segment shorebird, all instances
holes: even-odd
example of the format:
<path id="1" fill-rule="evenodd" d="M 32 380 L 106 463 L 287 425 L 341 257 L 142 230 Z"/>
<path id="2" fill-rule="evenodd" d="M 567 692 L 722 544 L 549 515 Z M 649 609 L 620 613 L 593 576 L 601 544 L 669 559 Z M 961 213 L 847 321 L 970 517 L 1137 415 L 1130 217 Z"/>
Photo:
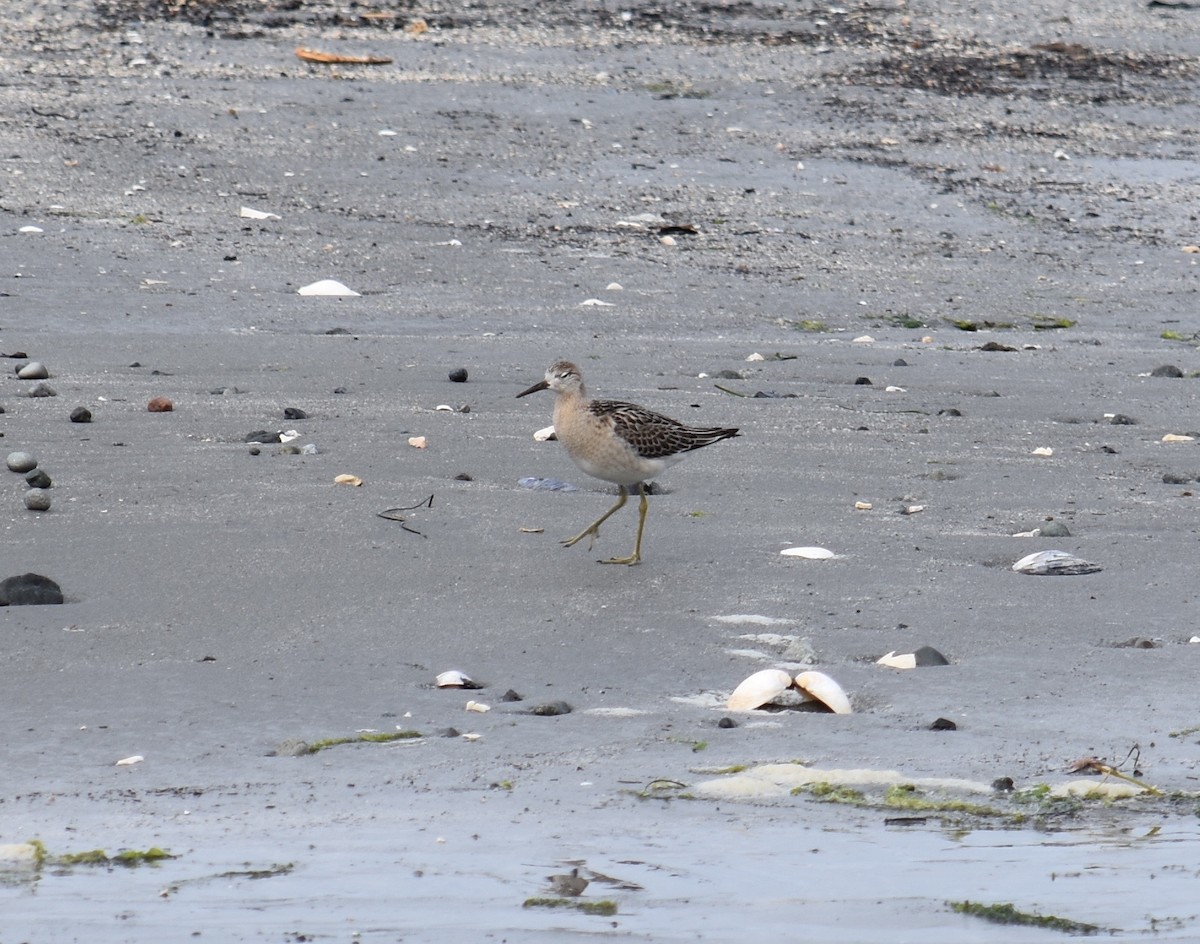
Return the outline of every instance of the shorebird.
<path id="1" fill-rule="evenodd" d="M 589 551 L 602 524 L 626 503 L 631 485 L 637 485 L 640 495 L 639 520 L 633 553 L 626 557 L 614 557 L 602 563 L 636 565 L 641 559 L 641 544 L 648 507 L 645 480 L 660 474 L 689 452 L 739 434 L 737 428 L 708 428 L 690 427 L 666 416 L 632 403 L 610 400 L 589 399 L 579 367 L 568 361 L 558 361 L 547 369 L 544 379 L 518 394 L 517 398 L 548 389 L 556 394 L 553 418 L 555 432 L 577 466 L 589 475 L 619 485 L 619 498 L 613 506 L 580 533 L 561 542 L 567 548 L 589 536 Z"/>

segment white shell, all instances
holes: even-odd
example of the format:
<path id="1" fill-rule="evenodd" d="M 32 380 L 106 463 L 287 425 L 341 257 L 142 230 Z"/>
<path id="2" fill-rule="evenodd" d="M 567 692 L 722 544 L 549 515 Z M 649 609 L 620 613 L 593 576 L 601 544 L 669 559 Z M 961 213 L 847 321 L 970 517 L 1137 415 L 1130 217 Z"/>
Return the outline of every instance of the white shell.
<path id="1" fill-rule="evenodd" d="M 126 757 L 115 762 L 117 766 L 131 766 L 142 762 L 145 758 L 141 755 L 131 755 L 133 756 Z"/>
<path id="2" fill-rule="evenodd" d="M 903 654 L 897 654 L 894 650 L 878 659 L 876 664 L 883 665 L 899 669 L 912 669 L 916 667 L 916 661 L 915 654 L 911 653 Z"/>
<path id="3" fill-rule="evenodd" d="M 556 439 L 556 434 L 554 426 L 552 425 L 535 432 L 533 437 L 535 441 L 542 442 L 548 441 Z"/>
<path id="4" fill-rule="evenodd" d="M 454 412 L 454 408 L 450 405 L 446 404 L 440 404 L 435 407 L 435 411 L 450 412 Z"/>
<path id="5" fill-rule="evenodd" d="M 280 215 L 273 213 L 259 210 L 245 206 L 241 206 L 239 213 L 240 218 L 256 220 L 281 219 Z"/>
<path id="6" fill-rule="evenodd" d="M 1101 567 L 1061 550 L 1046 550 L 1027 555 L 1015 563 L 1011 569 L 1016 572 L 1033 575 L 1079 575 L 1100 572 Z"/>
<path id="7" fill-rule="evenodd" d="M 822 547 L 810 546 L 799 547 L 785 548 L 779 552 L 783 556 L 798 557 L 813 560 L 825 560 L 835 558 L 837 555 L 830 550 Z"/>
<path id="8" fill-rule="evenodd" d="M 1162 437 L 1161 441 L 1165 443 L 1190 442 L 1194 440 L 1194 437 L 1188 435 L 1168 433 Z"/>
<path id="9" fill-rule="evenodd" d="M 297 294 L 304 296 L 340 296 L 359 297 L 359 293 L 352 290 L 338 281 L 330 279 L 324 279 L 299 288 Z"/>
<path id="10" fill-rule="evenodd" d="M 473 680 L 463 672 L 456 670 L 449 670 L 441 673 L 436 676 L 436 683 L 437 687 L 462 687 L 473 684 Z"/>
<path id="11" fill-rule="evenodd" d="M 427 446 L 427 440 L 425 436 L 417 436 L 415 437 L 410 437 L 407 442 L 409 446 L 419 449 L 425 449 Z"/>
<path id="12" fill-rule="evenodd" d="M 473 701 L 467 701 L 465 708 L 468 711 L 479 713 L 485 713 L 491 711 L 491 706 L 484 703 Z"/>
<path id="13" fill-rule="evenodd" d="M 1053 449 L 1049 447 L 1038 447 L 1032 450 L 1032 454 L 1037 456 L 1048 457 L 1053 455 Z"/>
<path id="14" fill-rule="evenodd" d="M 756 709 L 772 701 L 790 688 L 792 684 L 792 680 L 788 673 L 777 669 L 768 669 L 754 673 L 741 682 L 727 700 L 726 705 L 728 709 L 736 711 Z"/>
<path id="15" fill-rule="evenodd" d="M 796 676 L 795 685 L 800 691 L 811 699 L 821 702 L 836 714 L 848 714 L 853 712 L 848 697 L 840 685 L 828 675 L 817 671 L 806 671 Z"/>

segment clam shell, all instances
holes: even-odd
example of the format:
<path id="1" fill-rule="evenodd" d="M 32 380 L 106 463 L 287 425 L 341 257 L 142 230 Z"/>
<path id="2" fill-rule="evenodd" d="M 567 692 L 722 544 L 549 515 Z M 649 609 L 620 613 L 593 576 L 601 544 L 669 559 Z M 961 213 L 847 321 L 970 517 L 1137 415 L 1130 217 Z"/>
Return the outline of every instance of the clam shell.
<path id="1" fill-rule="evenodd" d="M 814 560 L 824 560 L 836 557 L 834 552 L 826 548 L 813 546 L 807 546 L 803 547 L 794 547 L 786 548 L 780 551 L 781 556 L 791 556 Z"/>
<path id="2" fill-rule="evenodd" d="M 436 686 L 450 688 L 474 688 L 478 687 L 474 681 L 466 674 L 458 670 L 449 670 L 441 673 L 436 676 Z"/>
<path id="3" fill-rule="evenodd" d="M 853 713 L 848 697 L 840 685 L 828 675 L 817 671 L 807 671 L 795 676 L 795 687 L 811 699 L 822 703 L 834 713 L 843 714 Z"/>
<path id="4" fill-rule="evenodd" d="M 557 438 L 554 426 L 553 425 L 540 429 L 534 433 L 534 440 L 541 442 L 554 440 Z"/>
<path id="5" fill-rule="evenodd" d="M 911 653 L 905 654 L 898 654 L 893 650 L 877 660 L 877 664 L 899 669 L 911 669 L 916 667 L 916 660 L 915 655 Z"/>
<path id="6" fill-rule="evenodd" d="M 784 670 L 768 669 L 754 673 L 741 682 L 727 700 L 726 707 L 731 710 L 752 710 L 770 702 L 788 690 L 792 684 L 791 678 Z"/>
<path id="7" fill-rule="evenodd" d="M 1011 569 L 1016 572 L 1033 575 L 1078 575 L 1094 573 L 1103 569 L 1099 566 L 1061 550 L 1046 550 L 1027 555 L 1015 563 Z"/>
<path id="8" fill-rule="evenodd" d="M 358 476 L 346 473 L 335 476 L 334 480 L 335 484 L 347 485 L 357 487 L 363 485 L 363 480 Z"/>

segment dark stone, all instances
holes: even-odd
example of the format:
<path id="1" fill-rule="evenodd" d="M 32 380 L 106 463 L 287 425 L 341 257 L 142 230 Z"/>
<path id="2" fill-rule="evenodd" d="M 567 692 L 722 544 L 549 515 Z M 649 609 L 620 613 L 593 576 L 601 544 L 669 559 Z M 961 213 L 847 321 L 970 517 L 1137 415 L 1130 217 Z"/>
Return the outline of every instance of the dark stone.
<path id="1" fill-rule="evenodd" d="M 943 717 L 939 717 L 929 725 L 929 730 L 936 731 L 953 731 L 957 730 L 957 725 L 952 721 Z"/>
<path id="2" fill-rule="evenodd" d="M 502 695 L 500 700 L 504 702 L 519 702 L 524 700 L 522 696 L 514 690 L 510 688 Z"/>
<path id="3" fill-rule="evenodd" d="M 928 646 L 923 646 L 914 651 L 915 663 L 917 667 L 940 666 L 949 665 L 949 662 L 944 655 L 932 647 Z"/>
<path id="4" fill-rule="evenodd" d="M 1183 371 L 1178 367 L 1174 365 L 1161 365 L 1151 371 L 1151 377 L 1181 378 L 1184 376 Z"/>
<path id="5" fill-rule="evenodd" d="M 1070 537 L 1071 533 L 1066 525 L 1059 521 L 1050 521 L 1042 525 L 1039 529 L 1040 535 L 1044 537 Z"/>
<path id="6" fill-rule="evenodd" d="M 1008 793 L 1013 792 L 1015 788 L 1015 784 L 1012 778 L 1008 777 L 999 777 L 991 783 L 991 787 L 995 792 L 1002 793 Z"/>
<path id="7" fill-rule="evenodd" d="M 244 437 L 243 442 L 248 443 L 258 443 L 265 444 L 269 443 L 273 444 L 281 442 L 280 433 L 266 430 L 258 430 L 249 433 Z"/>
<path id="8" fill-rule="evenodd" d="M 9 577 L 0 582 L 0 606 L 35 605 L 48 605 L 63 604 L 64 598 L 61 589 L 55 581 L 42 575 L 30 572 L 22 575 Z"/>
<path id="9" fill-rule="evenodd" d="M 49 475 L 41 469 L 34 469 L 25 476 L 25 480 L 29 487 L 45 489 L 52 487 L 52 481 Z"/>
<path id="10" fill-rule="evenodd" d="M 461 736 L 461 732 L 457 729 L 453 727 L 448 727 L 443 729 L 439 733 L 440 736 L 450 738 L 457 738 Z"/>
<path id="11" fill-rule="evenodd" d="M 959 409 L 955 408 L 946 408 L 938 410 L 938 415 L 952 417 L 962 417 L 963 415 Z"/>
<path id="12" fill-rule="evenodd" d="M 468 379 L 468 372 L 466 368 L 458 368 L 449 372 L 448 378 L 451 382 L 460 383 L 465 383 Z"/>
<path id="13" fill-rule="evenodd" d="M 892 366 L 897 367 L 905 367 L 909 366 L 907 361 L 902 358 L 898 358 L 894 361 Z"/>
<path id="14" fill-rule="evenodd" d="M 1185 484 L 1191 481 L 1191 476 L 1169 473 L 1163 473 L 1162 480 L 1165 484 L 1180 485 Z"/>
<path id="15" fill-rule="evenodd" d="M 147 409 L 148 412 L 157 413 L 169 412 L 173 411 L 173 402 L 167 397 L 158 396 L 148 400 Z"/>
<path id="16" fill-rule="evenodd" d="M 738 380 L 744 379 L 743 375 L 738 371 L 728 369 L 724 369 L 713 375 L 715 379 Z"/>
<path id="17" fill-rule="evenodd" d="M 990 341 L 978 347 L 980 351 L 989 352 L 1016 352 L 1018 348 L 993 341 Z"/>
<path id="18" fill-rule="evenodd" d="M 57 392 L 44 381 L 39 381 L 29 390 L 27 395 L 31 398 L 36 398 L 57 397 Z"/>
<path id="19" fill-rule="evenodd" d="M 1110 420 L 1111 425 L 1136 425 L 1138 421 L 1130 416 L 1123 414 L 1115 414 Z"/>
<path id="20" fill-rule="evenodd" d="M 347 329 L 341 326 L 328 329 L 325 333 L 326 335 L 335 336 L 347 336 L 352 333 Z"/>
<path id="21" fill-rule="evenodd" d="M 308 418 L 308 414 L 303 409 L 296 407 L 286 407 L 283 412 L 284 418 L 288 420 L 302 420 Z"/>
<path id="22" fill-rule="evenodd" d="M 728 729 L 735 728 L 739 726 L 737 721 L 731 717 L 725 716 L 720 719 L 717 723 L 717 728 Z"/>
<path id="23" fill-rule="evenodd" d="M 337 386 L 332 391 L 333 394 L 338 395 L 346 394 L 349 391 L 343 386 Z"/>
<path id="24" fill-rule="evenodd" d="M 1123 642 L 1114 644 L 1113 648 L 1123 648 L 1152 649 L 1159 648 L 1159 643 L 1153 640 L 1143 637 L 1137 636 Z"/>
<path id="25" fill-rule="evenodd" d="M 537 716 L 556 716 L 568 714 L 573 711 L 572 707 L 564 701 L 555 701 L 536 706 L 532 709 L 530 713 Z"/>
<path id="26" fill-rule="evenodd" d="M 865 376 L 859 376 L 854 380 L 854 385 L 873 385 L 871 379 Z"/>
<path id="27" fill-rule="evenodd" d="M 474 481 L 473 477 L 467 473 L 458 473 L 454 478 L 459 481 Z"/>
<path id="28" fill-rule="evenodd" d="M 256 447 L 258 446 L 252 446 L 249 450 L 249 455 L 256 456 L 261 454 L 261 450 Z"/>
<path id="29" fill-rule="evenodd" d="M 72 410 L 69 417 L 70 421 L 74 423 L 90 423 L 92 420 L 92 414 L 90 410 L 83 406 L 79 406 Z"/>
<path id="30" fill-rule="evenodd" d="M 790 393 L 782 394 L 772 391 L 763 391 L 759 390 L 753 396 L 753 398 L 769 398 L 773 399 L 790 398 L 796 398 L 798 394 Z"/>

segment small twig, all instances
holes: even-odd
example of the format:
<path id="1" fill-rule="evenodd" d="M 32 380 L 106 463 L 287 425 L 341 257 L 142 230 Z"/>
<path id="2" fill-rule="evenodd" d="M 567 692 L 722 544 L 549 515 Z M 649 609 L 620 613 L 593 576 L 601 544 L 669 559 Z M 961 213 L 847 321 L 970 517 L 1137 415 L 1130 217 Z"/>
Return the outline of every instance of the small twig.
<path id="1" fill-rule="evenodd" d="M 719 390 L 728 394 L 739 397 L 746 397 L 747 394 L 736 391 L 719 384 L 714 384 L 714 387 Z"/>
<path id="2" fill-rule="evenodd" d="M 425 507 L 432 508 L 434 496 L 431 494 L 428 498 L 413 505 L 390 509 L 377 513 L 378 516 L 385 519 L 400 522 L 403 530 L 424 537 L 428 536 L 408 526 L 404 523 L 407 518 L 399 512 L 411 511 L 416 509 Z"/>

